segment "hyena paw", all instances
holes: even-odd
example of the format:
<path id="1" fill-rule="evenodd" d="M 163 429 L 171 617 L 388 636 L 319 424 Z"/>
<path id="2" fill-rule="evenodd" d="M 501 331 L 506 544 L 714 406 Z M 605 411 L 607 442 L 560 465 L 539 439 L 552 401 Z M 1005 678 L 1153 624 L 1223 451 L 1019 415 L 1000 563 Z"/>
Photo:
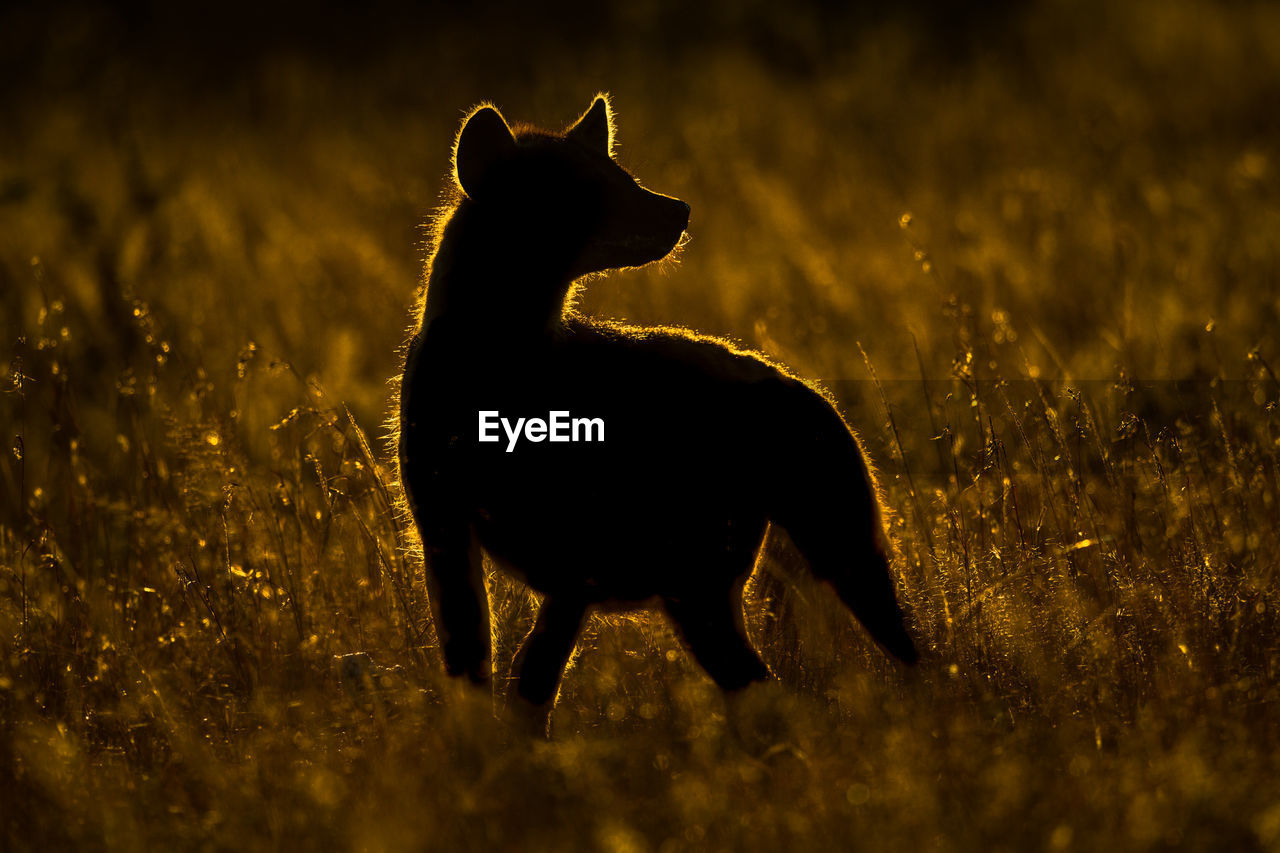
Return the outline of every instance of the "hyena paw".
<path id="1" fill-rule="evenodd" d="M 774 681 L 751 684 L 745 688 L 726 694 L 726 741 L 736 746 L 751 757 L 770 763 L 781 760 L 796 759 L 807 763 L 808 759 L 797 743 L 795 698 L 785 686 Z"/>
<path id="2" fill-rule="evenodd" d="M 550 705 L 536 705 L 518 696 L 512 696 L 502 710 L 499 717 L 508 730 L 518 737 L 551 740 L 550 715 L 552 709 Z"/>

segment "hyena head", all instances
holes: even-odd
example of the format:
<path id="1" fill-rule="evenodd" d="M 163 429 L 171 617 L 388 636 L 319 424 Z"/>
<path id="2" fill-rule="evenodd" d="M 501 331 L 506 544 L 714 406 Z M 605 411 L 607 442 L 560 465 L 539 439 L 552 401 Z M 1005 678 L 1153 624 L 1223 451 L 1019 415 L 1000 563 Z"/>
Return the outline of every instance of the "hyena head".
<path id="1" fill-rule="evenodd" d="M 689 221 L 689 206 L 680 200 L 646 190 L 612 158 L 613 130 L 609 102 L 598 95 L 589 110 L 562 135 L 532 130 L 513 131 L 495 108 L 485 105 L 471 113 L 457 139 L 454 162 L 456 178 L 472 207 L 471 215 L 483 220 L 491 252 L 508 253 L 522 268 L 566 280 L 605 270 L 640 266 L 666 257 L 678 243 Z"/>

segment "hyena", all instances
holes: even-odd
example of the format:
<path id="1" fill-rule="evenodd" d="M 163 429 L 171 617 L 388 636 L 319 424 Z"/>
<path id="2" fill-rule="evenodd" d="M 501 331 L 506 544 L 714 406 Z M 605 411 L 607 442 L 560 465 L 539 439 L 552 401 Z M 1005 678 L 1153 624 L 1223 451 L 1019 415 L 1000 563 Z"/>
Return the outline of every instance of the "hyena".
<path id="1" fill-rule="evenodd" d="M 410 511 L 422 539 L 430 601 L 447 671 L 482 683 L 489 677 L 489 616 L 480 551 L 544 596 L 536 622 L 515 659 L 516 695 L 544 724 L 585 615 L 592 606 L 627 607 L 659 601 L 697 661 L 725 692 L 737 691 L 769 674 L 744 632 L 741 594 L 771 522 L 786 530 L 802 554 L 885 650 L 907 663 L 917 660 L 889 571 L 875 486 L 860 445 L 824 391 L 753 352 L 687 329 L 639 327 L 584 316 L 572 307 L 574 285 L 592 274 L 649 264 L 669 256 L 686 231 L 691 208 L 684 202 L 643 188 L 612 156 L 613 126 L 608 99 L 599 95 L 585 114 L 563 134 L 510 126 L 493 106 L 478 107 L 466 118 L 454 148 L 455 201 L 441 212 L 418 323 L 408 346 L 399 412 L 399 463 Z"/>

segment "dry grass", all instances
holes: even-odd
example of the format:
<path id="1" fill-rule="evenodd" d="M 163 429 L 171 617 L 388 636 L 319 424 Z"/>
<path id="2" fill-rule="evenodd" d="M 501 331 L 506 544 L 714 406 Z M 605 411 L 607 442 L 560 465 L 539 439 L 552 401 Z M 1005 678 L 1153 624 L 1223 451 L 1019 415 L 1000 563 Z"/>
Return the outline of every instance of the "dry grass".
<path id="1" fill-rule="evenodd" d="M 880 21 L 846 45 L 821 44 L 821 26 L 799 15 L 780 36 L 808 66 L 771 65 L 733 40 L 700 46 L 605 40 L 570 58 L 532 44 L 507 60 L 536 74 L 487 70 L 485 36 L 442 32 L 339 73 L 309 54 L 283 51 L 201 99 L 140 63 L 85 52 L 95 19 L 57 35 L 0 148 L 0 356 L 6 451 L 0 466 L 0 835 L 12 849 L 608 848 L 1131 849 L 1280 849 L 1278 768 L 1280 476 L 1277 123 L 1280 17 L 1272 6 L 1185 4 L 1025 10 L 1004 36 L 1016 49 L 950 57 L 902 21 Z M 694 239 L 677 270 L 623 275 L 592 284 L 586 310 L 732 335 L 830 384 L 878 462 L 899 555 L 900 587 L 931 660 L 909 677 L 882 657 L 779 541 L 753 586 L 751 629 L 785 687 L 759 688 L 749 709 L 771 750 L 757 755 L 726 735 L 722 700 L 657 617 L 595 617 L 563 688 L 552 744 L 514 739 L 492 720 L 491 700 L 443 677 L 420 578 L 395 522 L 379 428 L 422 256 L 417 229 L 437 195 L 460 110 L 490 98 L 516 119 L 571 121 L 598 87 L 614 93 L 623 159 L 651 186 L 691 201 Z M 499 672 L 532 612 L 526 592 L 493 577 Z"/>

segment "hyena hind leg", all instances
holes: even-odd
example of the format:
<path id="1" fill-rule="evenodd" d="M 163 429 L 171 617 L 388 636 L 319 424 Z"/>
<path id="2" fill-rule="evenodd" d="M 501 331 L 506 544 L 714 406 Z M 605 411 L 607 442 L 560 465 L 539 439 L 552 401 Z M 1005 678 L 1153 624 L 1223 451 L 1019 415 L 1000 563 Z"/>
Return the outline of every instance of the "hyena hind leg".
<path id="1" fill-rule="evenodd" d="M 542 718 L 544 727 L 562 675 L 575 646 L 578 632 L 586 613 L 587 603 L 570 596 L 548 596 L 542 603 L 535 624 L 515 657 L 512 668 L 517 678 L 516 693 L 517 701 L 525 707 L 521 710 Z"/>
<path id="2" fill-rule="evenodd" d="M 740 581 L 729 588 L 713 591 L 701 591 L 690 595 L 664 599 L 665 608 L 697 661 L 722 690 L 731 693 L 768 678 L 769 671 L 746 637 L 741 598 L 742 585 Z"/>

